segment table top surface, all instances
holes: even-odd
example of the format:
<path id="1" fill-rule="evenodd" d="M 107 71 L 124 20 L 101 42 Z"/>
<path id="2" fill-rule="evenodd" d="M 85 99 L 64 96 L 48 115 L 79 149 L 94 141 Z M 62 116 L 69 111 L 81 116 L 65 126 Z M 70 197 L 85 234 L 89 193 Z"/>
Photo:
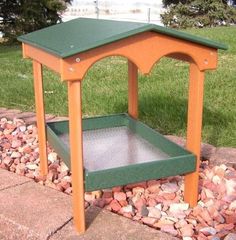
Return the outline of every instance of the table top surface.
<path id="1" fill-rule="evenodd" d="M 19 41 L 29 44 L 57 56 L 61 58 L 66 58 L 78 53 L 80 53 L 107 44 L 144 32 L 150 31 L 155 32 L 173 37 L 177 39 L 181 39 L 201 45 L 210 47 L 216 49 L 227 49 L 226 45 L 179 31 L 153 24 L 133 22 L 129 22 L 109 20 L 103 20 L 84 18 L 78 18 L 73 20 L 55 25 L 39 30 L 18 37 Z"/>

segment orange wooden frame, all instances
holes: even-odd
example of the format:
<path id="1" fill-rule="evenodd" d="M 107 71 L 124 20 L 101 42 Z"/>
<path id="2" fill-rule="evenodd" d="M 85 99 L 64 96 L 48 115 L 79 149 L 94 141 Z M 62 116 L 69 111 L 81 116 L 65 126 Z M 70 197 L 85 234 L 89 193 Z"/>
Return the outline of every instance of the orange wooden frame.
<path id="1" fill-rule="evenodd" d="M 63 59 L 27 44 L 23 44 L 23 53 L 24 57 L 33 59 L 36 109 L 37 115 L 37 121 L 39 136 L 40 164 L 41 174 L 45 175 L 47 171 L 45 125 L 43 98 L 42 73 L 41 65 L 44 65 L 60 74 L 62 81 L 68 81 L 70 135 L 73 196 L 73 208 L 74 222 L 77 230 L 81 233 L 85 231 L 85 226 L 84 203 L 83 196 L 84 192 L 83 173 L 82 131 L 81 89 L 81 82 L 90 67 L 96 62 L 105 57 L 116 55 L 123 56 L 128 59 L 128 112 L 133 118 L 138 118 L 138 69 L 144 74 L 149 73 L 155 63 L 165 56 L 180 60 L 190 62 L 189 100 L 188 106 L 187 141 L 187 149 L 193 152 L 197 157 L 197 166 L 195 172 L 185 176 L 185 186 L 184 199 L 192 206 L 197 205 L 198 191 L 198 172 L 200 161 L 200 150 L 203 102 L 203 94 L 204 70 L 215 69 L 217 66 L 217 49 L 212 48 L 172 37 L 162 34 L 151 32 L 144 32 L 100 47 L 76 54 L 70 57 Z"/>

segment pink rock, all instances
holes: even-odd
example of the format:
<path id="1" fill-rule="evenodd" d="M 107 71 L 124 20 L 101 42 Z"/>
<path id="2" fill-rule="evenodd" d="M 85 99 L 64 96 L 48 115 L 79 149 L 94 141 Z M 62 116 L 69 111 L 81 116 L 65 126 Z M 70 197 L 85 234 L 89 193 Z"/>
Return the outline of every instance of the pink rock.
<path id="1" fill-rule="evenodd" d="M 20 153 L 16 151 L 12 152 L 12 153 L 10 157 L 13 158 L 20 158 L 21 157 L 21 153 Z"/>
<path id="2" fill-rule="evenodd" d="M 214 235 L 218 232 L 217 231 L 215 228 L 211 227 L 205 227 L 201 229 L 200 228 L 200 232 L 204 234 L 206 236 Z"/>
<path id="3" fill-rule="evenodd" d="M 154 225 L 157 221 L 157 219 L 150 217 L 143 217 L 142 220 L 143 223 L 149 225 L 150 226 Z"/>
<path id="4" fill-rule="evenodd" d="M 94 201 L 95 200 L 95 196 L 90 192 L 85 192 L 84 196 L 85 200 L 85 201 L 90 202 Z"/>
<path id="5" fill-rule="evenodd" d="M 127 198 L 129 198 L 133 196 L 133 193 L 131 191 L 127 191 L 126 194 Z"/>
<path id="6" fill-rule="evenodd" d="M 99 198 L 100 199 L 96 199 L 94 203 L 95 206 L 102 208 L 106 205 L 106 203 L 105 199 Z"/>
<path id="7" fill-rule="evenodd" d="M 176 194 L 174 193 L 167 193 L 165 192 L 161 195 L 167 200 L 173 200 L 176 196 Z"/>
<path id="8" fill-rule="evenodd" d="M 54 180 L 58 178 L 58 173 L 54 170 L 55 171 L 51 170 L 50 170 L 47 176 L 47 179 L 53 182 Z"/>
<path id="9" fill-rule="evenodd" d="M 68 194 L 72 194 L 72 187 L 68 187 L 64 192 Z"/>
<path id="10" fill-rule="evenodd" d="M 118 201 L 125 201 L 126 199 L 126 194 L 123 192 L 114 192 L 114 199 L 116 199 Z"/>
<path id="11" fill-rule="evenodd" d="M 223 239 L 226 240 L 235 240 L 236 238 L 236 233 L 230 233 Z"/>
<path id="12" fill-rule="evenodd" d="M 134 202 L 134 204 L 135 208 L 139 211 L 141 211 L 141 208 L 144 206 L 146 206 L 146 202 L 145 199 L 141 198 L 140 199 Z"/>
<path id="13" fill-rule="evenodd" d="M 112 198 L 113 195 L 111 190 L 103 190 L 102 198 Z"/>
<path id="14" fill-rule="evenodd" d="M 125 206 L 129 205 L 127 204 L 129 203 L 125 200 L 120 200 L 119 203 L 122 207 Z"/>
<path id="15" fill-rule="evenodd" d="M 13 140 L 11 146 L 12 148 L 16 148 L 20 147 L 22 143 L 21 142 L 20 140 Z"/>
<path id="16" fill-rule="evenodd" d="M 175 229 L 173 225 L 164 225 L 161 227 L 161 231 L 168 233 L 174 236 L 177 236 L 178 235 L 178 231 Z"/>
<path id="17" fill-rule="evenodd" d="M 203 210 L 200 214 L 200 215 L 203 219 L 204 221 L 208 223 L 208 225 L 212 225 L 212 221 L 213 221 L 208 211 L 206 210 L 208 209 L 203 209 Z"/>
<path id="18" fill-rule="evenodd" d="M 179 189 L 179 187 L 176 183 L 172 183 L 168 182 L 166 183 L 161 185 L 161 189 L 165 192 L 172 193 L 177 192 Z"/>
<path id="19" fill-rule="evenodd" d="M 169 225 L 174 226 L 174 222 L 170 220 L 165 218 L 161 218 L 156 224 L 155 222 L 155 227 L 160 229 L 164 226 Z"/>
<path id="20" fill-rule="evenodd" d="M 187 221 L 183 219 L 180 220 L 175 223 L 175 227 L 177 228 L 181 228 L 187 225 L 188 225 Z"/>
<path id="21" fill-rule="evenodd" d="M 180 228 L 181 233 L 183 237 L 192 237 L 194 233 L 192 224 L 188 224 Z"/>
<path id="22" fill-rule="evenodd" d="M 130 213 L 123 213 L 123 216 L 127 218 L 132 219 L 132 214 Z"/>
<path id="23" fill-rule="evenodd" d="M 212 216 L 213 220 L 217 221 L 219 223 L 224 223 L 225 221 L 224 217 L 217 211 L 216 210 Z"/>
<path id="24" fill-rule="evenodd" d="M 9 142 L 6 142 L 1 144 L 4 149 L 10 149 L 11 145 Z"/>
<path id="25" fill-rule="evenodd" d="M 145 189 L 140 187 L 136 187 L 132 189 L 134 195 L 139 194 L 144 194 L 145 190 Z"/>
<path id="26" fill-rule="evenodd" d="M 16 173 L 20 175 L 24 175 L 25 173 L 25 164 L 21 163 L 20 164 L 16 166 Z"/>
<path id="27" fill-rule="evenodd" d="M 145 182 L 138 182 L 140 183 L 135 183 L 129 184 L 125 186 L 125 190 L 130 190 L 137 187 L 146 188 L 147 187 L 147 183 Z"/>
<path id="28" fill-rule="evenodd" d="M 24 175 L 29 178 L 34 179 L 34 175 L 32 171 L 29 172 Z"/>
<path id="29" fill-rule="evenodd" d="M 225 230 L 229 230 L 229 231 L 233 229 L 234 228 L 234 224 L 232 223 L 228 223 L 230 224 L 220 224 L 215 226 L 215 229 L 218 231 Z"/>
<path id="30" fill-rule="evenodd" d="M 23 152 L 29 154 L 33 151 L 32 150 L 29 146 L 26 146 L 23 148 Z"/>
<path id="31" fill-rule="evenodd" d="M 224 215 L 226 223 L 228 224 L 231 223 L 236 224 L 236 213 L 232 213 L 231 215 L 227 215 L 227 214 Z"/>
<path id="32" fill-rule="evenodd" d="M 147 208 L 148 210 L 148 217 L 155 218 L 156 219 L 160 219 L 161 217 L 161 211 L 157 208 L 153 207 L 149 207 Z"/>
<path id="33" fill-rule="evenodd" d="M 230 203 L 229 208 L 229 210 L 236 210 L 236 200 L 234 200 L 234 201 Z"/>
<path id="34" fill-rule="evenodd" d="M 10 166 L 13 162 L 14 161 L 13 158 L 7 156 L 7 158 L 6 156 L 3 160 L 3 163 L 7 165 L 8 166 Z"/>
<path id="35" fill-rule="evenodd" d="M 110 204 L 109 204 L 111 208 L 114 212 L 116 212 L 120 211 L 121 207 L 121 206 L 118 202 L 117 200 L 112 200 Z"/>
<path id="36" fill-rule="evenodd" d="M 156 180 L 151 180 L 147 182 L 148 187 L 147 190 L 151 193 L 159 193 L 160 189 L 160 182 Z"/>
<path id="37" fill-rule="evenodd" d="M 9 168 L 10 167 L 6 164 L 2 162 L 0 165 L 1 168 L 8 170 Z"/>
<path id="38" fill-rule="evenodd" d="M 112 190 L 114 192 L 120 192 L 124 189 L 123 188 L 122 186 L 115 186 L 117 187 L 113 187 Z"/>
<path id="39" fill-rule="evenodd" d="M 149 200 L 148 198 L 147 204 L 149 207 L 153 207 L 157 205 L 157 203 L 155 199 L 151 198 Z"/>

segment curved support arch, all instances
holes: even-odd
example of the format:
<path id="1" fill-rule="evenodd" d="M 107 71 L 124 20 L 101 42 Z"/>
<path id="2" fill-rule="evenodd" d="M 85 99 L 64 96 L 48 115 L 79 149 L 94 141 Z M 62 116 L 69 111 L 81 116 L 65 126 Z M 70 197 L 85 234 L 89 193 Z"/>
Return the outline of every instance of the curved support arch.
<path id="1" fill-rule="evenodd" d="M 185 61 L 196 64 L 201 71 L 209 69 L 215 69 L 217 61 L 217 50 L 215 49 L 200 45 L 153 32 L 144 32 L 125 39 L 120 40 L 85 52 L 80 53 L 68 58 L 61 60 L 61 72 L 62 80 L 82 80 L 90 67 L 98 61 L 106 57 L 113 56 L 123 56 L 136 65 L 143 74 L 148 74 L 155 63 L 165 56 Z"/>

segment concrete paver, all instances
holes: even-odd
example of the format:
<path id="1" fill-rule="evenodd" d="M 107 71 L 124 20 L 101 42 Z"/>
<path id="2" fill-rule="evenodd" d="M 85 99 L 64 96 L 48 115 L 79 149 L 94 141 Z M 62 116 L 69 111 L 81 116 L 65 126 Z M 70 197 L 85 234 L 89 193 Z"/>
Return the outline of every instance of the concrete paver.
<path id="1" fill-rule="evenodd" d="M 178 239 L 169 235 L 148 227 L 139 223 L 126 218 L 96 207 L 90 207 L 86 212 L 87 229 L 85 233 L 80 235 L 77 234 L 73 225 L 73 221 L 71 221 L 67 224 L 61 229 L 48 239 L 52 240 L 135 240 L 176 240 Z"/>
<path id="2" fill-rule="evenodd" d="M 71 196 L 65 194 L 51 188 L 40 185 L 25 177 L 0 169 L 0 239 L 3 240 L 61 240 L 131 240 L 171 240 L 178 239 L 166 234 L 146 226 L 110 212 L 96 207 L 90 207 L 86 212 L 87 229 L 85 234 L 78 234 L 75 230 L 72 218 L 72 211 Z"/>
<path id="3" fill-rule="evenodd" d="M 12 229 L 11 235 L 15 237 L 15 239 L 46 239 L 71 219 L 72 215 L 71 202 L 71 198 L 65 194 L 55 190 L 30 181 L 21 185 L 5 189 L 0 191 L 0 204 L 1 222 L 5 222 L 6 226 L 5 229 Z M 0 231 L 3 236 L 8 237 L 8 233 L 4 231 L 0 223 Z"/>
<path id="4" fill-rule="evenodd" d="M 15 185 L 20 185 L 28 182 L 33 180 L 26 177 L 20 176 L 16 174 L 0 168 L 0 191 L 7 188 L 17 186 Z"/>

